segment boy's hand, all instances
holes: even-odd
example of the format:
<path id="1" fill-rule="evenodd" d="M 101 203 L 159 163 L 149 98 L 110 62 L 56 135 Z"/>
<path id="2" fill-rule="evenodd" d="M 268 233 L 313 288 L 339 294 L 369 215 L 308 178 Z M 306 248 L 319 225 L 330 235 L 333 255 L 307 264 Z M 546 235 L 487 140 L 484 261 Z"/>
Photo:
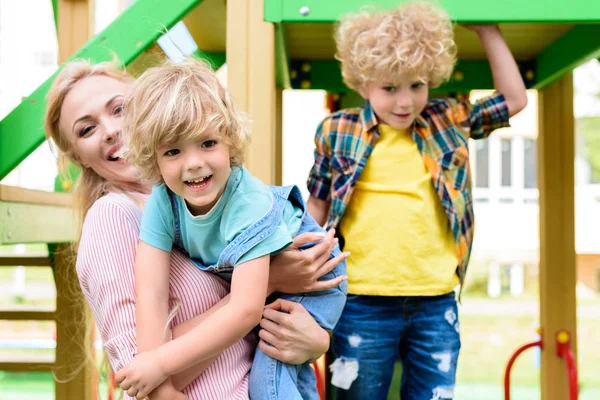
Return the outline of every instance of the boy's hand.
<path id="1" fill-rule="evenodd" d="M 159 365 L 156 350 L 139 353 L 128 365 L 119 370 L 115 376 L 116 381 L 120 386 L 128 395 L 137 399 L 143 399 L 147 397 L 149 393 L 167 379 L 168 375 L 166 375 Z"/>

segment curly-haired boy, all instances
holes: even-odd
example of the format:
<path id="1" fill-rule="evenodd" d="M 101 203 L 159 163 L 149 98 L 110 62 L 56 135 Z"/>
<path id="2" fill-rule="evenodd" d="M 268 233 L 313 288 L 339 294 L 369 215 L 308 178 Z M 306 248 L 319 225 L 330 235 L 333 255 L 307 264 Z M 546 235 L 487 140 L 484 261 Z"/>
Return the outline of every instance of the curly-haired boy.
<path id="1" fill-rule="evenodd" d="M 515 61 L 496 25 L 466 26 L 478 34 L 489 61 L 497 93 L 473 103 L 448 99 L 428 100 L 428 89 L 439 85 L 450 78 L 456 59 L 453 26 L 447 13 L 434 3 L 402 3 L 394 10 L 380 11 L 371 9 L 343 17 L 336 31 L 337 53 L 345 83 L 367 100 L 365 107 L 342 110 L 327 117 L 317 129 L 315 159 L 308 182 L 310 194 L 309 211 L 318 222 L 337 229 L 340 241 L 351 254 L 347 261 L 348 299 L 341 318 L 334 331 L 332 346 L 336 359 L 330 368 L 338 399 L 386 399 L 398 354 L 403 365 L 401 399 L 445 399 L 453 397 L 460 340 L 455 288 L 463 284 L 473 239 L 473 211 L 467 139 L 484 139 L 495 129 L 508 126 L 509 117 L 523 109 L 527 104 L 526 90 Z"/>

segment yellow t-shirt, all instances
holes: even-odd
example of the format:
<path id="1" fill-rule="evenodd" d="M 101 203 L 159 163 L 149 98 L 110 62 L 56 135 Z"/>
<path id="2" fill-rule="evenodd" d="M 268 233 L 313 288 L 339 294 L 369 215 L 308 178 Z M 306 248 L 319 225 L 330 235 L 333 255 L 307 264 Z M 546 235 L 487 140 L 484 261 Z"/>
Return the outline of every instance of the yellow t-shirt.
<path id="1" fill-rule="evenodd" d="M 386 125 L 379 125 L 381 135 L 358 180 L 351 199 L 339 226 L 340 231 L 345 239 L 345 250 L 352 254 L 347 260 L 348 292 L 354 294 L 389 296 L 430 296 L 448 293 L 460 283 L 455 271 L 457 267 L 457 253 L 449 223 L 422 158 L 409 130 L 398 130 Z"/>

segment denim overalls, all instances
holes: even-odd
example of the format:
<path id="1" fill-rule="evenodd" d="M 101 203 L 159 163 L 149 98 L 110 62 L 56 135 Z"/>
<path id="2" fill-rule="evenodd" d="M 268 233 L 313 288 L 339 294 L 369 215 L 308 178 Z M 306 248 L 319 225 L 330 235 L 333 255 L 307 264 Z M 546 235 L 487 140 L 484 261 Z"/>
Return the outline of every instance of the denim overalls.
<path id="1" fill-rule="evenodd" d="M 267 214 L 240 235 L 223 250 L 216 265 L 206 266 L 192 259 L 201 270 L 217 274 L 226 281 L 231 281 L 234 266 L 241 257 L 256 245 L 273 233 L 281 220 L 287 200 L 303 210 L 302 224 L 297 234 L 308 232 L 320 232 L 324 231 L 308 213 L 300 191 L 297 186 L 270 186 L 273 197 L 273 204 Z M 257 347 L 250 375 L 249 386 L 249 393 L 252 400 L 280 399 L 285 400 L 319 399 L 314 372 L 308 363 L 297 365 L 285 364 L 266 355 Z M 277 293 L 269 298 L 269 302 L 281 298 L 300 303 L 315 319 L 319 325 L 328 331 L 332 331 L 340 317 L 346 300 L 347 282 L 343 281 L 339 286 L 324 291 L 295 294 L 285 294 Z M 168 190 L 174 217 L 174 245 L 185 252 L 181 234 L 180 217 L 175 194 Z M 319 280 L 329 280 L 346 273 L 346 263 L 342 262 Z M 340 249 L 336 244 L 329 258 L 340 254 Z M 300 248 L 304 249 L 314 245 L 314 243 Z"/>

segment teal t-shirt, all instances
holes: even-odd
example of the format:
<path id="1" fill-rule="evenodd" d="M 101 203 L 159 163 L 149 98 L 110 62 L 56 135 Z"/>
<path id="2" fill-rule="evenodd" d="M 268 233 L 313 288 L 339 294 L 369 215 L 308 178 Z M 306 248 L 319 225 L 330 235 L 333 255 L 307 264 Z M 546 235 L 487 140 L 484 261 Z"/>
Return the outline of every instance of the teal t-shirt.
<path id="1" fill-rule="evenodd" d="M 232 168 L 224 193 L 210 212 L 201 216 L 193 216 L 189 211 L 184 199 L 176 195 L 181 234 L 184 247 L 191 257 L 206 265 L 216 264 L 222 251 L 240 234 L 260 220 L 271 208 L 273 200 L 269 187 L 253 176 L 244 168 Z M 140 240 L 159 249 L 170 252 L 174 243 L 175 229 L 174 214 L 166 185 L 162 184 L 154 187 L 145 205 L 141 226 Z M 283 216 L 279 225 L 271 235 L 251 249 L 239 259 L 237 265 L 265 255 L 276 254 L 290 245 L 301 224 L 303 211 L 288 201 L 284 209 Z"/>

